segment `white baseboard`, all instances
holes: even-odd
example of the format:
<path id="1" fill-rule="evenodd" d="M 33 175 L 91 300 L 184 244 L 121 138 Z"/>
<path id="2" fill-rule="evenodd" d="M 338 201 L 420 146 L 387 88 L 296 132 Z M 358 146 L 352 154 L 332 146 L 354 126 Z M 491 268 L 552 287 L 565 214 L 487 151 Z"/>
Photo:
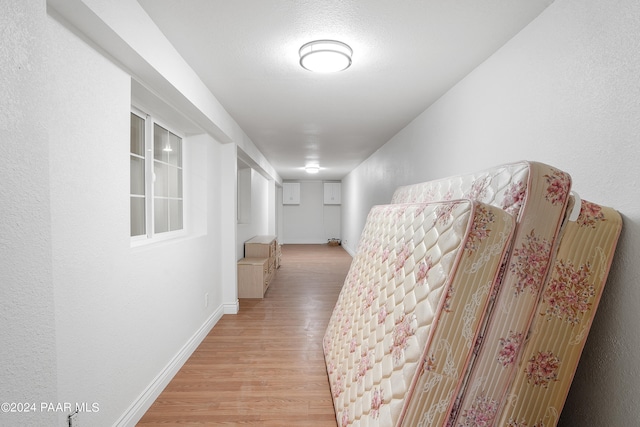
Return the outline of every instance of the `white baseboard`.
<path id="1" fill-rule="evenodd" d="M 168 384 L 219 320 L 225 314 L 227 309 L 226 305 L 221 305 L 204 323 L 199 329 L 180 350 L 139 396 L 116 422 L 113 426 L 122 427 L 133 427 L 138 422 Z"/>
<path id="2" fill-rule="evenodd" d="M 240 300 L 236 299 L 235 303 L 224 303 L 223 306 L 223 313 L 226 314 L 237 314 L 239 311 L 239 301 Z"/>
<path id="3" fill-rule="evenodd" d="M 280 242 L 284 245 L 289 244 L 315 244 L 313 245 L 320 244 L 327 244 L 327 240 L 307 239 L 291 239 L 289 240 Z"/>
<path id="4" fill-rule="evenodd" d="M 342 246 L 349 255 L 351 255 L 352 258 L 355 257 L 356 251 L 349 246 L 343 243 Z"/>

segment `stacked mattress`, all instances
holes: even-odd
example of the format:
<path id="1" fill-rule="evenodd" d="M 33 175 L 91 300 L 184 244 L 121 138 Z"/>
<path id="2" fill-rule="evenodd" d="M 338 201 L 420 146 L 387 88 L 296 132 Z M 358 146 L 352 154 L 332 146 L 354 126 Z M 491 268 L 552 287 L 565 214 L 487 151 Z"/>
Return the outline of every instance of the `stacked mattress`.
<path id="1" fill-rule="evenodd" d="M 442 415 L 451 424 L 459 418 L 457 425 L 482 425 L 483 420 L 495 418 L 499 404 L 503 401 L 514 372 L 520 349 L 529 327 L 549 266 L 553 250 L 567 207 L 572 180 L 565 172 L 541 163 L 531 162 L 520 162 L 495 168 L 475 174 L 448 178 L 399 188 L 393 196 L 392 203 L 402 203 L 407 201 L 430 200 L 460 196 L 493 204 L 514 215 L 516 219 L 516 230 L 502 280 L 491 311 L 486 313 L 486 324 L 479 338 L 473 362 L 466 373 L 465 384 L 453 406 L 442 409 Z"/>
<path id="2" fill-rule="evenodd" d="M 457 393 L 491 294 L 496 286 L 499 271 L 513 231 L 513 218 L 505 212 L 491 206 L 467 200 L 457 200 L 443 203 L 394 205 L 374 207 L 369 214 L 358 249 L 332 315 L 323 343 L 334 405 L 339 425 L 386 426 L 415 424 L 415 419 L 439 415 Z"/>
<path id="3" fill-rule="evenodd" d="M 554 425 L 563 404 L 607 275 L 621 226 L 620 216 L 614 210 L 570 197 L 571 179 L 567 173 L 538 162 L 519 162 L 469 174 L 397 188 L 390 205 L 375 207 L 370 213 L 357 251 L 323 341 L 338 425 L 441 426 L 513 426 Z M 462 231 L 443 228 L 446 217 Z M 556 368 L 550 380 L 538 378 L 550 368 Z M 579 217 L 569 219 L 575 203 Z M 468 242 L 482 235 L 481 244 Z M 507 228 L 505 215 L 515 222 Z M 578 278 L 582 281 L 574 286 L 567 283 Z"/>
<path id="4" fill-rule="evenodd" d="M 515 427 L 536 426 L 555 426 L 565 401 L 597 307 L 602 294 L 622 225 L 621 215 L 613 209 L 583 200 L 576 202 L 578 216 L 567 221 L 557 251 L 554 256 L 551 271 L 542 290 L 542 298 L 536 310 L 536 316 L 530 329 L 509 394 L 498 425 Z"/>

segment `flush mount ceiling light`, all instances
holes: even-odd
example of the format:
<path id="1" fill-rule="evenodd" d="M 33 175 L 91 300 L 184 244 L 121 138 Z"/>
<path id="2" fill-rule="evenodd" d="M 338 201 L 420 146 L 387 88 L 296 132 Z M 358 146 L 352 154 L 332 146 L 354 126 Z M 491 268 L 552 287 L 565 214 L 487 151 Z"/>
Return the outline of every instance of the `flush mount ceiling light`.
<path id="1" fill-rule="evenodd" d="M 351 65 L 352 49 L 344 43 L 332 40 L 317 40 L 305 44 L 299 49 L 300 61 L 300 65 L 304 68 L 311 71 L 316 72 L 326 73 L 342 71 L 346 69 Z"/>
<path id="2" fill-rule="evenodd" d="M 309 165 L 305 167 L 306 172 L 310 174 L 315 174 L 319 172 L 319 166 Z"/>

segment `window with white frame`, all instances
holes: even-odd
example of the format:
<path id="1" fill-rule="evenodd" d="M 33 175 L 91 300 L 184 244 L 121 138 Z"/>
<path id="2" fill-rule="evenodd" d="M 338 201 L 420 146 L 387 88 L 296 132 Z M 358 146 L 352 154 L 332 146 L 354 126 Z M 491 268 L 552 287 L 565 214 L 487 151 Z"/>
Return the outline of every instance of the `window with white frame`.
<path id="1" fill-rule="evenodd" d="M 154 121 L 150 116 L 134 111 L 131 115 L 131 139 L 130 150 L 131 174 L 130 196 L 131 236 L 136 239 L 151 238 L 158 234 L 176 231 L 183 229 L 183 193 L 182 138 Z"/>

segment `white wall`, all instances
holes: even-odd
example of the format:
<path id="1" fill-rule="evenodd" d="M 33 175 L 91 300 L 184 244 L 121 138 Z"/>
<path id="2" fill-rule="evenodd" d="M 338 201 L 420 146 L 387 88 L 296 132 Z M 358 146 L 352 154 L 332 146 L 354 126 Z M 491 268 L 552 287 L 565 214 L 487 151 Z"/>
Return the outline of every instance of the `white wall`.
<path id="1" fill-rule="evenodd" d="M 129 236 L 129 113 L 131 105 L 131 74 L 126 65 L 137 66 L 158 88 L 167 87 L 160 71 L 148 73 L 149 64 L 120 42 L 119 36 L 146 39 L 144 24 L 130 34 L 127 25 L 138 25 L 140 20 L 118 22 L 122 34 L 107 31 L 99 16 L 118 16 L 119 6 L 140 7 L 136 2 L 88 2 L 102 9 L 94 15 L 81 0 L 51 1 L 70 15 L 62 17 L 39 0 L 2 0 L 1 24 L 6 37 L 0 45 L 0 122 L 3 135 L 0 175 L 0 401 L 84 404 L 95 411 L 79 413 L 79 425 L 133 425 L 222 314 L 238 312 L 235 265 L 236 226 L 235 195 L 237 145 L 241 145 L 263 172 L 273 170 L 233 120 L 205 92 L 189 93 L 203 106 L 195 122 L 209 122 L 210 134 L 189 134 L 184 138 L 185 237 L 132 248 Z M 0 413 L 0 426 L 66 426 L 67 406 L 61 412 Z M 265 178 L 256 177 L 260 210 L 270 193 Z M 265 211 L 255 213 L 260 228 L 267 230 L 274 216 Z M 188 86 L 194 75 L 173 70 L 170 75 Z M 158 41 L 147 55 L 168 58 L 157 53 L 167 47 Z M 170 90 L 167 97 L 181 105 L 189 104 Z M 222 145 L 212 135 L 221 135 L 230 142 Z"/>
<path id="2" fill-rule="evenodd" d="M 340 238 L 341 226 L 341 205 L 324 205 L 324 185 L 322 181 L 300 181 L 300 204 L 296 205 L 285 204 L 282 209 L 283 223 L 283 244 L 324 244 L 331 238 Z"/>
<path id="3" fill-rule="evenodd" d="M 268 180 L 254 169 L 248 169 L 247 171 L 250 176 L 251 186 L 251 206 L 250 221 L 246 223 L 237 223 L 237 230 L 236 255 L 236 261 L 244 257 L 244 242 L 258 235 L 268 235 L 273 228 L 270 228 L 270 207 L 274 207 L 274 203 L 269 201 L 270 191 L 270 180 Z"/>
<path id="4" fill-rule="evenodd" d="M 234 184 L 237 180 L 237 146 L 233 144 L 224 144 L 220 146 L 220 161 L 213 164 L 220 174 L 220 179 L 208 191 L 217 193 L 217 197 L 208 197 L 210 209 L 214 213 L 219 210 L 220 214 L 219 218 L 212 218 L 213 224 L 218 224 L 220 231 L 220 243 L 221 247 L 220 258 L 220 267 L 222 291 L 225 314 L 236 314 L 239 309 L 239 302 L 237 296 L 237 269 L 236 264 L 237 258 L 236 251 L 230 249 L 238 243 L 236 223 L 237 219 L 236 188 Z"/>
<path id="5" fill-rule="evenodd" d="M 341 216 L 342 211 L 341 209 L 341 205 L 328 204 L 323 206 L 323 219 L 324 239 L 321 243 L 327 243 L 329 239 L 341 239 Z"/>
<path id="6" fill-rule="evenodd" d="M 25 2 L 21 0 L 2 0 L 0 20 L 3 36 L 0 48 L 0 130 L 2 134 L 0 164 L 0 402 L 38 402 L 37 412 L 0 413 L 0 425 L 23 426 L 55 425 L 58 414 L 39 411 L 40 402 L 59 399 L 57 390 L 55 318 L 51 250 L 51 203 L 49 193 L 49 152 L 46 123 L 49 106 L 42 102 L 46 85 L 47 71 L 42 61 L 45 51 L 39 41 L 46 36 L 45 10 L 43 2 Z"/>
<path id="7" fill-rule="evenodd" d="M 484 169 L 495 165 L 524 159 L 542 161 L 569 172 L 574 180 L 574 188 L 583 198 L 618 209 L 623 216 L 624 226 L 606 289 L 560 421 L 561 426 L 613 426 L 636 425 L 640 417 L 637 397 L 640 393 L 640 337 L 635 326 L 640 324 L 640 288 L 638 284 L 640 269 L 637 257 L 640 252 L 640 167 L 640 18 L 640 3 L 634 0 L 612 2 L 567 0 L 556 0 L 545 12 L 488 60 L 457 85 L 343 180 L 343 236 L 351 251 L 355 250 L 366 214 L 373 204 L 388 203 L 395 186 Z"/>
<path id="8" fill-rule="evenodd" d="M 180 239 L 132 248 L 129 236 L 129 111 L 131 103 L 130 76 L 117 67 L 51 18 L 47 40 L 47 65 L 53 109 L 48 121 L 50 158 L 51 223 L 58 390 L 57 401 L 98 403 L 100 412 L 79 414 L 80 422 L 92 425 L 111 425 L 119 419 L 125 423 L 141 411 L 139 398 L 159 391 L 153 381 L 171 373 L 199 342 L 196 336 L 206 334 L 224 311 L 223 289 L 221 278 L 220 208 L 206 200 L 219 198 L 219 144 L 208 136 L 185 137 L 184 142 L 186 236 Z"/>

